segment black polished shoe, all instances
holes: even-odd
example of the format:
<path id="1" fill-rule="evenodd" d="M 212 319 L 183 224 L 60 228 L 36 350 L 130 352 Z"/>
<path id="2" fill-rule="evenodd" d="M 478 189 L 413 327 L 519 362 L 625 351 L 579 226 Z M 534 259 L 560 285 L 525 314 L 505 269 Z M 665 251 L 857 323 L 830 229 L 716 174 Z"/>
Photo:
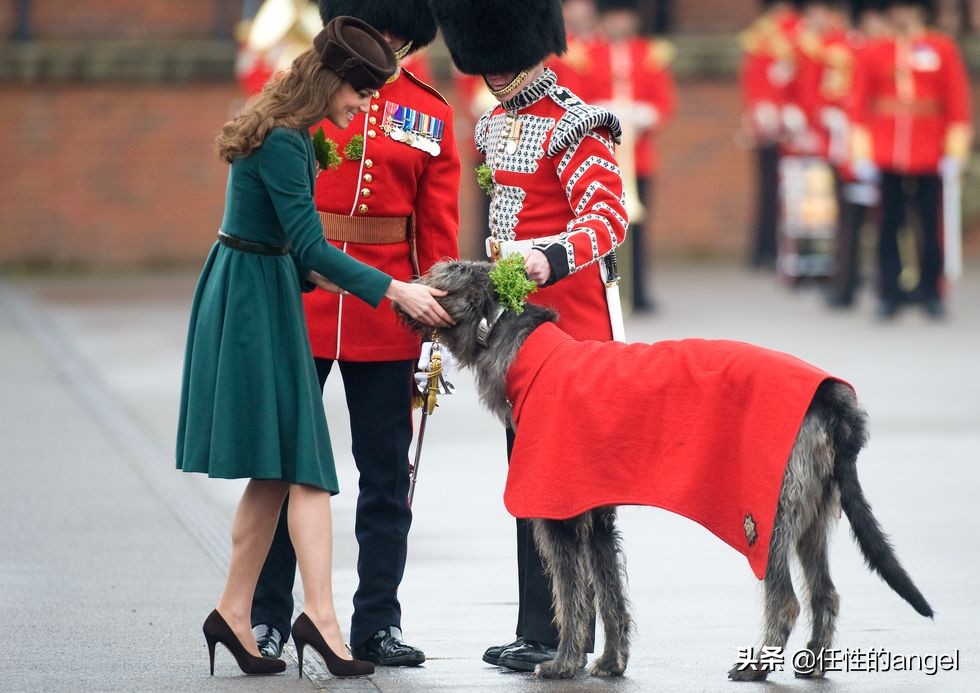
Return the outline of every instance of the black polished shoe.
<path id="1" fill-rule="evenodd" d="M 389 626 L 388 628 L 380 630 L 365 642 L 352 648 L 352 655 L 358 659 L 373 662 L 381 666 L 417 666 L 425 662 L 425 655 L 421 650 L 405 643 L 402 639 L 401 629 L 396 626 Z"/>
<path id="2" fill-rule="evenodd" d="M 524 643 L 524 638 L 522 636 L 517 638 L 514 642 L 503 645 L 489 647 L 484 653 L 482 658 L 484 662 L 495 666 L 499 665 L 499 660 L 502 653 L 506 650 L 520 646 Z"/>
<path id="3" fill-rule="evenodd" d="M 281 658 L 282 653 L 285 642 L 281 633 L 275 628 L 266 624 L 260 624 L 253 627 L 253 631 L 260 654 L 264 657 L 275 659 Z"/>
<path id="4" fill-rule="evenodd" d="M 875 313 L 876 318 L 880 321 L 890 321 L 896 317 L 899 307 L 897 301 L 888 299 L 880 301 Z"/>
<path id="5" fill-rule="evenodd" d="M 554 659 L 557 653 L 555 647 L 547 645 L 528 639 L 521 639 L 520 644 L 506 649 L 499 655 L 497 665 L 517 671 L 533 672 L 537 664 Z"/>
<path id="6" fill-rule="evenodd" d="M 946 314 L 945 306 L 940 298 L 936 297 L 925 298 L 923 305 L 925 311 L 930 318 L 934 320 L 941 320 L 945 318 Z"/>

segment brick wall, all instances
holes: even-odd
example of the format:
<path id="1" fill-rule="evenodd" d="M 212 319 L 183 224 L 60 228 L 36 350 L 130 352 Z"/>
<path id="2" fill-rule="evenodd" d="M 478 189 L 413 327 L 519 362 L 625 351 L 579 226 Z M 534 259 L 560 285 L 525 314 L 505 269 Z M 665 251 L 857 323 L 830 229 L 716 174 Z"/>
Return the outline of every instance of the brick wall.
<path id="1" fill-rule="evenodd" d="M 210 36 L 218 22 L 222 32 L 229 36 L 234 23 L 240 15 L 241 3 L 236 0 L 29 0 L 29 26 L 32 39 L 45 39 L 178 37 L 182 38 Z M 4 0 L 0 5 L 0 35 L 8 36 L 15 16 L 14 0 Z"/>
<path id="2" fill-rule="evenodd" d="M 230 84 L 218 86 L 150 86 L 5 88 L 0 96 L 5 108 L 0 109 L 0 160 L 5 168 L 0 185 L 0 238 L 0 263 L 53 263 L 115 265 L 131 263 L 182 261 L 202 257 L 220 223 L 226 167 L 213 153 L 212 140 L 239 98 L 236 86 Z"/>
<path id="3" fill-rule="evenodd" d="M 4 107 L 0 112 L 0 157 L 5 169 L 0 181 L 0 264 L 88 264 L 118 266 L 134 263 L 200 262 L 211 243 L 222 213 L 226 167 L 213 154 L 213 137 L 241 100 L 235 85 L 204 86 L 76 86 L 4 88 L 0 94 Z M 657 181 L 651 221 L 657 252 L 741 256 L 748 240 L 752 195 L 752 153 L 736 145 L 740 102 L 736 87 L 729 81 L 681 82 L 678 116 L 662 138 L 662 171 Z M 461 243 L 472 256 L 476 251 L 481 212 L 470 159 L 463 167 Z M 970 218 L 969 236 L 975 251 L 980 241 L 979 217 Z"/>

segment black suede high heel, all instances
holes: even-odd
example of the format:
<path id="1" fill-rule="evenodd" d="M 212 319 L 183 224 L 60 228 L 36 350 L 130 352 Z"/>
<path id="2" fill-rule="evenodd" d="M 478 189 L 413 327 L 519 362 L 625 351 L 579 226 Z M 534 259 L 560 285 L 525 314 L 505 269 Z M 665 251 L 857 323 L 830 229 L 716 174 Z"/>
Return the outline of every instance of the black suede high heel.
<path id="1" fill-rule="evenodd" d="M 286 667 L 285 661 L 253 655 L 246 650 L 225 620 L 217 610 L 213 610 L 204 623 L 203 628 L 209 651 L 211 676 L 214 676 L 214 667 L 215 647 L 218 642 L 222 643 L 231 653 L 235 658 L 242 672 L 251 675 L 282 673 Z"/>
<path id="2" fill-rule="evenodd" d="M 373 663 L 360 660 L 346 660 L 335 654 L 326 642 L 316 627 L 305 613 L 301 613 L 292 626 L 292 637 L 297 651 L 299 667 L 299 675 L 301 679 L 303 671 L 302 667 L 304 647 L 308 645 L 318 652 L 331 674 L 340 677 L 351 677 L 369 675 L 374 673 L 375 667 Z"/>

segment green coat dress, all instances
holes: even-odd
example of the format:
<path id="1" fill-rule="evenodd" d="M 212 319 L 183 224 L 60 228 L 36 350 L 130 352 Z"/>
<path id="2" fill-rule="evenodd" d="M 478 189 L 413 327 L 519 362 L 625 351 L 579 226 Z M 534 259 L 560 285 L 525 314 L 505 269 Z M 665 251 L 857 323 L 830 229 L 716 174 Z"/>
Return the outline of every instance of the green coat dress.
<path id="1" fill-rule="evenodd" d="M 176 452 L 176 467 L 187 472 L 203 472 L 212 477 L 280 480 L 314 486 L 336 493 L 338 486 L 320 390 L 307 334 L 301 295 L 308 270 L 315 270 L 374 307 L 378 305 L 392 280 L 388 275 L 355 260 L 325 242 L 313 199 L 315 172 L 312 141 L 306 132 L 275 127 L 258 150 L 231 163 L 227 186 L 225 211 L 221 229 L 232 236 L 267 245 L 290 245 L 290 254 L 274 256 L 254 254 L 216 243 L 209 253 L 193 299 L 184 367 Z"/>

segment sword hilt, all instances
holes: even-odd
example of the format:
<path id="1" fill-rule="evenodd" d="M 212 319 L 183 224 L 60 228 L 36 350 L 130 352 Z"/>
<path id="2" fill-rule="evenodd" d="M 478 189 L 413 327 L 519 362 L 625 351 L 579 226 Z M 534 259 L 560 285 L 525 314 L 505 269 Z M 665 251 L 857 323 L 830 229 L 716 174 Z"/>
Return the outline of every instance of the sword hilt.
<path id="1" fill-rule="evenodd" d="M 620 283 L 621 278 L 618 271 L 618 260 L 615 248 L 602 258 L 602 260 L 606 270 L 606 276 L 605 281 L 608 287 L 609 286 Z"/>

